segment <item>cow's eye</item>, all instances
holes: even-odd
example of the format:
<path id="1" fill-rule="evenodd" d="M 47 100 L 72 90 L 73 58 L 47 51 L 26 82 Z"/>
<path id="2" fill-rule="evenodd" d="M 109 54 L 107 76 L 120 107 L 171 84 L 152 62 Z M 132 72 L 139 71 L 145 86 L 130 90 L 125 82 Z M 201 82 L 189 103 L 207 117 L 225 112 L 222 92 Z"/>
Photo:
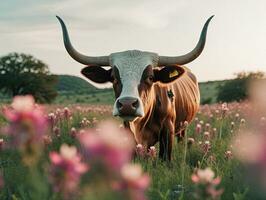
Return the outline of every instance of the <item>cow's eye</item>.
<path id="1" fill-rule="evenodd" d="M 151 74 L 150 77 L 149 75 L 146 79 L 146 82 L 151 83 L 153 82 L 154 78 Z"/>

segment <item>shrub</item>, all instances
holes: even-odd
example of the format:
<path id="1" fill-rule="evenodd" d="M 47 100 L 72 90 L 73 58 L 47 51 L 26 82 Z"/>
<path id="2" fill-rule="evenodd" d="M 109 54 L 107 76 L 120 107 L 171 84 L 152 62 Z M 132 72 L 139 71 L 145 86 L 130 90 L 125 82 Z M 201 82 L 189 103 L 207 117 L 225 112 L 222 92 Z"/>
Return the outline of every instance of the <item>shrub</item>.
<path id="1" fill-rule="evenodd" d="M 265 74 L 262 72 L 241 72 L 237 74 L 236 73 L 236 78 L 227 82 L 224 84 L 219 86 L 218 89 L 217 101 L 225 102 L 240 101 L 246 99 L 248 96 L 248 87 L 251 81 L 258 79 L 261 79 L 265 77 Z"/>

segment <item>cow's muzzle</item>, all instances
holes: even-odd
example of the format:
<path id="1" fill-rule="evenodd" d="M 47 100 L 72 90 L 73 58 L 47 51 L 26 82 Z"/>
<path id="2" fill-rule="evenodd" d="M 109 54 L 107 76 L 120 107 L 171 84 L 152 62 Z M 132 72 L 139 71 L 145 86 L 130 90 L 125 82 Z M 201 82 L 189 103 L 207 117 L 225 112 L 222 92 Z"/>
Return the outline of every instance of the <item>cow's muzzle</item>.
<path id="1" fill-rule="evenodd" d="M 135 115 L 136 111 L 139 106 L 139 102 L 138 99 L 130 97 L 123 97 L 125 98 L 118 99 L 117 103 L 117 107 L 119 111 L 120 114 L 123 115 Z"/>
<path id="2" fill-rule="evenodd" d="M 142 117 L 143 115 L 143 113 L 139 110 L 143 110 L 140 107 L 140 101 L 138 98 L 130 97 L 123 97 L 118 99 L 117 98 L 116 105 L 116 110 L 118 111 L 115 115 L 120 117 L 124 119 L 124 120 L 131 121 L 135 119 L 137 117 Z"/>

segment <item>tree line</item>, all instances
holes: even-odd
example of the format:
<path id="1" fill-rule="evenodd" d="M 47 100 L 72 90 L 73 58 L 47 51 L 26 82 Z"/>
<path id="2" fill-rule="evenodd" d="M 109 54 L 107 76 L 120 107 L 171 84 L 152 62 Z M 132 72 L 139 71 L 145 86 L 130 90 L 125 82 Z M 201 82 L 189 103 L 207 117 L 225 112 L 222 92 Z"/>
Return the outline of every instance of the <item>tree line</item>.
<path id="1" fill-rule="evenodd" d="M 226 81 L 225 84 L 222 85 L 218 87 L 218 91 L 217 100 L 219 102 L 225 102 L 242 101 L 249 98 L 249 87 L 252 82 L 256 80 L 265 79 L 265 73 L 260 71 L 257 72 L 240 72 L 236 74 L 234 79 Z"/>

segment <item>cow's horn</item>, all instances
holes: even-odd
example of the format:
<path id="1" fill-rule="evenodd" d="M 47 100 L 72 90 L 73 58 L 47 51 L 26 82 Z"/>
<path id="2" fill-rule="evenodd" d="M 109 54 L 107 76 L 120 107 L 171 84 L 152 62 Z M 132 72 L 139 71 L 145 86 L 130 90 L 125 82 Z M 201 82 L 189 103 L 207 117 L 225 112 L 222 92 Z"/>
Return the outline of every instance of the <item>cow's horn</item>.
<path id="1" fill-rule="evenodd" d="M 105 56 L 95 57 L 86 56 L 82 54 L 75 50 L 70 41 L 68 33 L 66 26 L 63 21 L 59 16 L 56 16 L 60 23 L 62 28 L 63 34 L 64 44 L 67 51 L 72 58 L 78 62 L 83 64 L 86 65 L 94 65 L 109 66 L 109 56 Z"/>
<path id="2" fill-rule="evenodd" d="M 200 55 L 204 48 L 206 40 L 207 31 L 209 23 L 214 16 L 213 14 L 205 23 L 201 33 L 200 38 L 195 48 L 190 52 L 184 55 L 175 57 L 164 56 L 160 56 L 159 59 L 159 66 L 163 66 L 168 65 L 177 64 L 181 65 L 186 64 L 194 60 Z"/>

